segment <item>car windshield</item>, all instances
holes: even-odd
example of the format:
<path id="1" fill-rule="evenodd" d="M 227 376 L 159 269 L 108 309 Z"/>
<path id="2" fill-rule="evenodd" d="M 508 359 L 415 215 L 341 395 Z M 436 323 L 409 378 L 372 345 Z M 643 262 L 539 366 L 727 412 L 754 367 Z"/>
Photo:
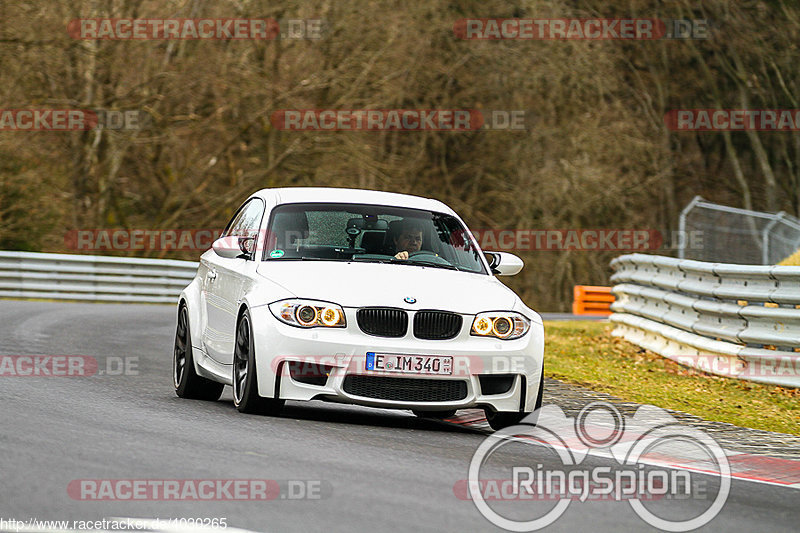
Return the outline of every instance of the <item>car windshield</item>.
<path id="1" fill-rule="evenodd" d="M 359 204 L 310 203 L 281 205 L 273 209 L 270 219 L 264 256 L 265 261 L 317 260 L 322 261 L 350 261 L 399 264 L 430 267 L 486 274 L 479 250 L 473 244 L 462 224 L 455 217 L 442 213 L 415 209 Z"/>

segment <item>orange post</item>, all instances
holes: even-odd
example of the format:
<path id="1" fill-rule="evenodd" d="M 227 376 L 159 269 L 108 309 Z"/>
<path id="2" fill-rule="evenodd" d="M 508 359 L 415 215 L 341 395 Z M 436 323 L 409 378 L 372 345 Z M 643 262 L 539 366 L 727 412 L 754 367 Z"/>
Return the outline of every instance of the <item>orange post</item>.
<path id="1" fill-rule="evenodd" d="M 576 285 L 573 292 L 574 298 L 572 309 L 573 314 L 578 315 L 598 315 L 607 316 L 611 314 L 610 305 L 614 302 L 615 298 L 611 291 L 611 287 L 597 286 L 590 286 Z"/>

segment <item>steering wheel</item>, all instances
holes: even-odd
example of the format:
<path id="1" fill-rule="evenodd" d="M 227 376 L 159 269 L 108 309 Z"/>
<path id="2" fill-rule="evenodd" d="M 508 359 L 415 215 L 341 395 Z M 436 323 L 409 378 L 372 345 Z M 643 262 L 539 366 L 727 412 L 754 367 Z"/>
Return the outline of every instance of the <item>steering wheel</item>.
<path id="1" fill-rule="evenodd" d="M 408 254 L 409 259 L 416 256 L 423 255 L 432 255 L 436 257 L 438 257 L 435 253 L 428 251 L 424 250 L 420 250 L 418 251 L 412 252 Z"/>
<path id="2" fill-rule="evenodd" d="M 420 250 L 409 254 L 408 259 L 410 260 L 413 258 L 421 256 L 427 256 L 431 258 L 428 261 L 435 264 L 448 265 L 452 265 L 452 263 L 444 258 L 439 256 L 435 253 L 431 251 L 424 250 Z"/>

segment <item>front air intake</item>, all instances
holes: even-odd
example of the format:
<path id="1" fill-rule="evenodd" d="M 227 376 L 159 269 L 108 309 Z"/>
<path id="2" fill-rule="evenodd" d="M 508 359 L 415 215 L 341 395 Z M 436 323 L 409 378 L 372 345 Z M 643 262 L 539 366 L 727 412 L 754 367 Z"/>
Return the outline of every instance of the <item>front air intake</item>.
<path id="1" fill-rule="evenodd" d="M 503 394 L 509 392 L 513 386 L 517 375 L 509 374 L 501 374 L 499 375 L 478 375 L 482 394 L 487 395 Z"/>
<path id="2" fill-rule="evenodd" d="M 351 395 L 377 399 L 408 402 L 443 402 L 464 400 L 467 396 L 467 387 L 466 382 L 462 380 L 424 379 L 354 375 L 349 375 L 344 378 L 343 390 Z"/>
<path id="3" fill-rule="evenodd" d="M 329 375 L 334 370 L 332 366 L 308 362 L 292 361 L 287 362 L 289 374 L 292 380 L 305 384 L 317 386 L 325 386 Z"/>

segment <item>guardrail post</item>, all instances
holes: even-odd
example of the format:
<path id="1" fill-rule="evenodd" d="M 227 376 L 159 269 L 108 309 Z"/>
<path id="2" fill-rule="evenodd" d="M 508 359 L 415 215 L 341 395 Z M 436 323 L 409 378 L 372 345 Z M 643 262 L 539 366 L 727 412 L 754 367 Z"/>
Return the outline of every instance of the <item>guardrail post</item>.
<path id="1" fill-rule="evenodd" d="M 776 214 L 775 218 L 766 225 L 762 231 L 762 264 L 767 265 L 772 264 L 769 255 L 769 244 L 770 242 L 769 233 L 772 229 L 786 215 L 785 211 L 781 211 Z"/>
<path id="2" fill-rule="evenodd" d="M 688 239 L 686 236 L 686 219 L 688 214 L 699 202 L 703 200 L 701 196 L 697 195 L 692 200 L 681 212 L 679 218 L 679 227 L 680 243 L 678 249 L 678 259 L 685 259 L 685 249 Z"/>

